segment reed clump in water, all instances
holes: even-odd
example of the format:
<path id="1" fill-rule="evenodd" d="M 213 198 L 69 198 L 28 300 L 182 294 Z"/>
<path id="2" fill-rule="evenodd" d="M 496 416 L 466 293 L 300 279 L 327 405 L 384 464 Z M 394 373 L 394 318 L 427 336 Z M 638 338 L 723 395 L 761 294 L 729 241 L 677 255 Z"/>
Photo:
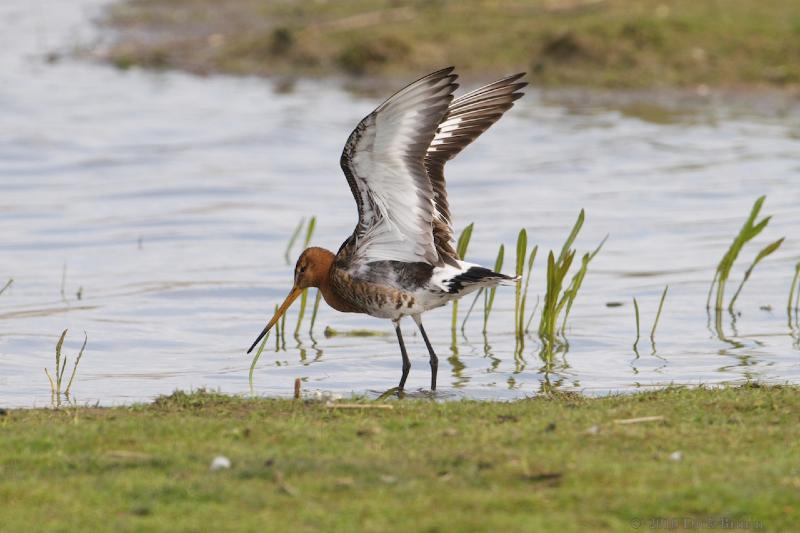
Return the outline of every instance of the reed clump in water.
<path id="1" fill-rule="evenodd" d="M 64 329 L 55 347 L 55 363 L 54 376 L 50 374 L 49 370 L 45 367 L 45 372 L 49 382 L 51 390 L 51 400 L 54 405 L 60 406 L 61 398 L 62 394 L 69 400 L 72 385 L 76 375 L 77 369 L 85 350 L 88 341 L 88 337 L 85 332 L 85 338 L 81 348 L 75 360 L 69 380 L 66 383 L 66 388 L 62 391 L 62 387 L 65 370 L 67 366 L 67 357 L 62 355 L 62 349 L 68 330 Z"/>
<path id="2" fill-rule="evenodd" d="M 572 246 L 583 225 L 585 218 L 585 213 L 582 209 L 557 258 L 550 250 L 548 257 L 546 294 L 542 308 L 538 333 L 543 345 L 543 354 L 548 358 L 552 355 L 553 349 L 557 343 L 558 323 L 561 312 L 565 311 L 560 330 L 563 335 L 566 330 L 567 318 L 581 287 L 587 273 L 589 264 L 601 249 L 608 237 L 607 235 L 592 252 L 588 252 L 583 256 L 580 268 L 573 276 L 567 288 L 562 291 L 566 276 L 570 269 L 576 253 Z"/>
<path id="3" fill-rule="evenodd" d="M 707 308 L 711 308 L 712 296 L 715 296 L 714 309 L 719 312 L 724 308 L 724 300 L 725 288 L 733 266 L 743 247 L 761 233 L 769 223 L 772 216 L 768 216 L 757 222 L 756 220 L 767 196 L 762 196 L 756 200 L 746 221 L 729 248 L 718 264 L 714 278 L 708 292 L 707 303 Z M 729 303 L 728 308 L 732 313 L 734 304 L 746 282 L 750 277 L 754 269 L 759 262 L 777 250 L 783 242 L 784 237 L 767 245 L 758 253 L 746 272 L 734 296 Z"/>

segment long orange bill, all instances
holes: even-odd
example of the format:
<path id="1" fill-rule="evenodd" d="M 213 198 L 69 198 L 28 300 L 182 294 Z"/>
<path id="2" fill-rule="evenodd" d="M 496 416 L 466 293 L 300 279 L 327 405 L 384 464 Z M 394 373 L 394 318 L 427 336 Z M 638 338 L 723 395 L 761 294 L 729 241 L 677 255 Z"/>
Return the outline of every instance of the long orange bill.
<path id="1" fill-rule="evenodd" d="M 280 318 L 287 310 L 294 301 L 304 290 L 294 286 L 291 291 L 283 303 L 276 312 L 275 314 L 262 331 L 247 352 L 249 354 Z"/>

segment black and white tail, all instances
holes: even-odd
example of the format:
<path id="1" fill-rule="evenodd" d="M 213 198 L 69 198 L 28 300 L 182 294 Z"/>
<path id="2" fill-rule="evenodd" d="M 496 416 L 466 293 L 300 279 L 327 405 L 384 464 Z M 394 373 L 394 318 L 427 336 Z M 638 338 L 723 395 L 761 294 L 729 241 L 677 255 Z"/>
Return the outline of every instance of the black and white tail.
<path id="1" fill-rule="evenodd" d="M 459 267 L 450 266 L 438 267 L 434 269 L 431 282 L 443 291 L 452 295 L 462 296 L 480 288 L 490 288 L 499 285 L 513 285 L 519 281 L 519 277 L 512 277 L 475 264 L 459 261 Z"/>

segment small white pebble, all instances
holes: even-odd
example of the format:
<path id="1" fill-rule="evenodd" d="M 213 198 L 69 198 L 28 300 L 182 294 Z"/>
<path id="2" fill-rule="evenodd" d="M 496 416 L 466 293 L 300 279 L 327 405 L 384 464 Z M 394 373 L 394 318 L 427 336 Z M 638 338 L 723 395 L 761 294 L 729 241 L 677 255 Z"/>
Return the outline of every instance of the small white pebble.
<path id="1" fill-rule="evenodd" d="M 210 468 L 212 471 L 224 469 L 229 469 L 231 466 L 231 460 L 224 456 L 216 456 L 211 463 Z"/>
<path id="2" fill-rule="evenodd" d="M 596 425 L 594 425 L 590 427 L 586 430 L 587 435 L 588 434 L 595 435 L 599 433 L 599 427 Z"/>
<path id="3" fill-rule="evenodd" d="M 682 452 L 680 451 L 675 451 L 669 455 L 669 459 L 672 461 L 681 461 L 682 459 Z"/>

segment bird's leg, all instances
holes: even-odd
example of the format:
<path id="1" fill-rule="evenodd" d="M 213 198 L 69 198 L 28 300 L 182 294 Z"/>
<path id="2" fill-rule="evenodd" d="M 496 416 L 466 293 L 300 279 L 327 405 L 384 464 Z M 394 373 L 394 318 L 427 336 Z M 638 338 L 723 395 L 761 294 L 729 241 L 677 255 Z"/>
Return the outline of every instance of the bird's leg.
<path id="1" fill-rule="evenodd" d="M 400 327 L 400 319 L 394 321 L 397 336 L 401 352 L 402 360 L 403 364 L 402 369 L 402 376 L 398 387 L 399 391 L 403 390 L 411 365 L 410 361 L 407 354 Z"/>
<path id="2" fill-rule="evenodd" d="M 431 378 L 431 390 L 436 390 L 438 363 L 438 358 L 434 351 L 425 331 L 420 318 L 417 314 L 414 319 L 422 335 L 430 356 Z"/>

